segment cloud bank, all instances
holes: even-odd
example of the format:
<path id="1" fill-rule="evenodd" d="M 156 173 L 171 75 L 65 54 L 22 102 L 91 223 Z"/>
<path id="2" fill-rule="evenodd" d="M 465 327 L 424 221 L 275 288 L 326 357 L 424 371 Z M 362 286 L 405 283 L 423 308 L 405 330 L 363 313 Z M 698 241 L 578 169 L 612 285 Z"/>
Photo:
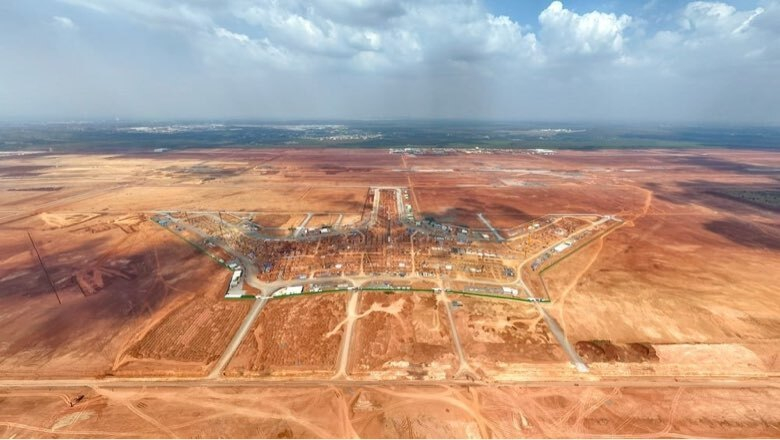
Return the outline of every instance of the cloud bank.
<path id="1" fill-rule="evenodd" d="M 536 120 L 687 121 L 780 124 L 780 3 L 760 0 L 751 5 L 701 1 L 671 5 L 655 2 L 632 12 L 617 10 L 578 10 L 556 0 L 538 9 L 536 22 L 522 23 L 475 0 L 414 1 L 392 0 L 228 0 L 224 1 L 132 0 L 66 0 L 4 4 L 0 13 L 0 55 L 6 62 L 0 71 L 0 117 L 71 118 L 121 117 L 150 118 L 484 118 Z"/>

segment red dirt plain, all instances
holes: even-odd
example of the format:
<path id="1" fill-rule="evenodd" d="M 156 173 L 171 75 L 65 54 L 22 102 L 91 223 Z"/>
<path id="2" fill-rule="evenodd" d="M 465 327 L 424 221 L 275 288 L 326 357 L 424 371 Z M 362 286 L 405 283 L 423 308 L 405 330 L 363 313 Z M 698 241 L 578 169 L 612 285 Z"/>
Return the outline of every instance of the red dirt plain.
<path id="1" fill-rule="evenodd" d="M 0 372 L 5 377 L 93 377 L 113 374 L 122 369 L 137 339 L 143 344 L 161 337 L 154 329 L 158 324 L 165 335 L 162 339 L 136 354 L 145 361 L 182 361 L 167 366 L 177 374 L 203 370 L 224 347 L 230 324 L 216 326 L 214 319 L 239 321 L 249 308 L 247 304 L 226 303 L 221 299 L 230 273 L 181 240 L 149 221 L 139 218 L 133 223 L 124 216 L 96 216 L 85 222 L 76 221 L 72 226 L 52 227 L 74 217 L 41 214 L 25 220 L 27 224 L 40 227 L 39 232 L 6 225 L 2 243 L 4 257 L 0 265 L 2 301 L 0 337 L 4 342 L 0 347 Z M 27 233 L 32 236 L 46 270 L 42 269 Z M 191 350 L 203 352 L 196 357 Z M 179 339 L 165 339 L 175 334 Z M 48 280 L 54 284 L 56 295 Z"/>
<path id="2" fill-rule="evenodd" d="M 0 387 L 0 436 L 779 436 L 780 307 L 778 307 L 777 268 L 780 267 L 780 217 L 777 210 L 722 196 L 723 191 L 765 191 L 777 187 L 780 154 L 771 151 L 713 150 L 564 151 L 545 157 L 516 153 L 447 156 L 392 156 L 386 150 L 337 149 L 188 150 L 163 154 L 41 154 L 27 157 L 0 157 L 0 381 L 30 379 L 23 388 Z M 378 311 L 356 321 L 348 371 L 356 377 L 400 377 L 403 381 L 377 385 L 112 387 L 96 380 L 93 388 L 29 387 L 45 378 L 90 379 L 108 376 L 205 376 L 223 350 L 252 302 L 221 300 L 229 273 L 180 239 L 147 220 L 153 209 L 260 212 L 270 220 L 301 219 L 305 213 L 341 213 L 355 217 L 363 212 L 366 191 L 373 186 L 410 186 L 410 200 L 419 212 L 483 228 L 475 214 L 482 212 L 497 228 L 510 228 L 528 219 L 551 213 L 614 214 L 626 222 L 543 273 L 553 303 L 544 306 L 589 363 L 591 374 L 575 373 L 529 304 L 509 303 L 496 313 L 513 324 L 479 335 L 478 318 L 466 313 L 480 307 L 464 300 L 465 307 L 455 311 L 456 327 L 469 365 L 497 383 L 413 388 L 418 370 L 382 368 L 387 362 L 458 365 L 448 325 L 433 343 L 416 331 L 434 321 L 446 323 L 441 310 L 408 294 L 397 316 Z M 333 307 L 328 323 L 302 321 L 312 332 L 328 332 L 341 322 L 334 311 L 342 307 L 311 299 L 311 304 L 282 305 L 284 300 L 268 302 L 280 328 L 290 328 L 298 315 L 320 307 Z M 598 386 L 548 385 L 525 388 L 502 380 L 607 380 Z M 242 345 L 235 362 L 278 365 L 278 372 L 297 362 L 292 358 L 275 363 Z M 337 349 L 309 356 L 332 370 Z M 702 381 L 695 386 L 675 387 L 673 379 Z M 728 389 L 709 382 L 714 377 L 729 379 Z M 84 393 L 84 401 L 72 407 L 64 401 Z M 431 350 L 414 350 L 415 344 L 431 344 Z M 361 310 L 370 307 L 371 297 L 364 298 Z"/>
<path id="3" fill-rule="evenodd" d="M 438 302 L 434 294 L 403 293 L 363 292 L 360 298 L 359 318 L 356 322 L 354 341 L 350 354 L 350 375 L 357 377 L 382 377 L 439 378 L 451 377 L 457 369 L 457 361 L 453 348 L 449 325 L 442 303 Z"/>
<path id="4" fill-rule="evenodd" d="M 672 374 L 676 375 L 771 374 L 780 372 L 780 314 L 777 307 L 777 272 L 766 268 L 780 265 L 780 223 L 776 214 L 763 208 L 713 195 L 711 191 L 722 188 L 766 188 L 771 180 L 762 171 L 777 166 L 775 155 L 769 154 L 757 165 L 758 158 L 748 153 L 722 158 L 720 152 L 693 156 L 672 156 L 675 163 L 685 162 L 686 179 L 679 178 L 676 165 L 662 173 L 653 173 L 652 181 L 639 184 L 646 188 L 645 209 L 624 216 L 629 222 L 543 274 L 554 302 L 551 309 L 572 342 L 605 341 L 621 344 L 651 344 L 659 359 L 658 363 L 647 365 L 618 365 L 614 363 L 593 365 L 602 374 Z M 714 173 L 693 164 L 708 164 L 719 171 Z"/>
<path id="5" fill-rule="evenodd" d="M 335 372 L 335 365 L 344 329 L 337 326 L 345 318 L 347 296 L 340 294 L 309 296 L 271 300 L 264 308 L 254 327 L 242 343 L 226 371 L 227 375 L 288 377 L 293 376 L 316 377 L 331 377 Z"/>
<path id="6" fill-rule="evenodd" d="M 549 331 L 533 305 L 526 303 L 493 299 L 478 298 L 461 295 L 449 294 L 451 301 L 457 301 L 462 305 L 453 309 L 453 316 L 462 346 L 470 366 L 481 376 L 487 378 L 495 378 L 507 374 L 519 374 L 523 372 L 530 375 L 537 370 L 539 364 L 549 364 L 555 368 L 566 369 L 571 368 L 568 359 Z"/>
<path id="7" fill-rule="evenodd" d="M 206 388 L 193 386 L 186 388 L 76 388 L 21 390 L 0 390 L 0 436 L 5 438 L 24 437 L 63 437 L 100 438 L 123 437 L 160 438 L 183 437 L 273 438 L 356 437 L 381 438 L 430 438 L 613 437 L 776 437 L 780 417 L 774 409 L 780 396 L 779 388 L 655 387 L 537 387 L 509 386 L 493 387 L 411 386 L 289 387 L 232 387 Z M 79 396 L 85 396 L 72 407 L 69 403 Z"/>

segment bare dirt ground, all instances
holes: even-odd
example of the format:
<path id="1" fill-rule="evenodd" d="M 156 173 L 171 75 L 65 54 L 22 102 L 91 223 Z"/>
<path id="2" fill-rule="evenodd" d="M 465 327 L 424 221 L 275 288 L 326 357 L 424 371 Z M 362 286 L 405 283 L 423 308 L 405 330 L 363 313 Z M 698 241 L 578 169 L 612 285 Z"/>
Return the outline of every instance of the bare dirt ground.
<path id="1" fill-rule="evenodd" d="M 550 333 L 544 321 L 532 304 L 494 299 L 479 298 L 450 294 L 450 300 L 457 303 L 453 315 L 462 346 L 470 366 L 481 376 L 487 378 L 498 378 L 508 375 L 532 376 L 549 368 L 566 369 L 570 368 L 565 354 Z"/>
<path id="2" fill-rule="evenodd" d="M 457 371 L 457 360 L 453 350 L 449 326 L 442 303 L 432 294 L 405 293 L 363 292 L 360 298 L 360 308 L 350 355 L 350 375 L 356 377 L 406 377 L 414 379 L 430 379 L 450 377 Z"/>
<path id="3" fill-rule="evenodd" d="M 316 214 L 318 215 L 313 215 L 307 224 L 307 227 L 311 229 L 316 228 L 328 227 L 332 227 L 338 219 L 339 216 L 335 214 Z M 361 204 L 362 207 L 362 201 Z"/>
<path id="4" fill-rule="evenodd" d="M 264 308 L 255 326 L 243 342 L 227 369 L 225 374 L 233 376 L 269 376 L 280 378 L 295 376 L 300 377 L 331 377 L 335 371 L 336 359 L 343 334 L 343 329 L 339 324 L 345 317 L 347 296 L 342 294 L 330 294 L 271 300 Z"/>
<path id="5" fill-rule="evenodd" d="M 643 208 L 621 214 L 629 222 L 543 274 L 554 304 L 550 309 L 572 341 L 594 360 L 593 368 L 600 374 L 626 374 L 717 375 L 729 374 L 760 375 L 777 373 L 780 342 L 780 315 L 772 304 L 776 302 L 774 285 L 775 272 L 766 268 L 780 264 L 780 223 L 770 210 L 714 195 L 713 190 L 724 188 L 761 189 L 771 185 L 771 178 L 761 169 L 772 168 L 772 154 L 767 164 L 752 163 L 756 156 L 734 153 L 736 157 L 716 158 L 714 153 L 691 157 L 682 155 L 664 159 L 652 154 L 649 159 L 667 163 L 664 172 L 645 170 L 632 174 L 631 185 L 645 192 Z M 611 355 L 594 353 L 593 342 L 624 347 L 639 343 L 655 353 L 652 362 L 623 362 Z"/>
<path id="6" fill-rule="evenodd" d="M 252 220 L 259 225 L 263 227 L 276 228 L 284 227 L 290 221 L 292 216 L 288 214 L 259 214 L 254 216 Z"/>
<path id="7" fill-rule="evenodd" d="M 121 376 L 151 382 L 143 387 L 37 388 L 30 381 L 22 388 L 0 388 L 0 436 L 151 437 L 195 436 L 228 437 L 525 437 L 657 436 L 780 437 L 776 407 L 780 369 L 780 310 L 777 306 L 777 269 L 780 265 L 780 221 L 775 210 L 750 200 L 777 187 L 780 154 L 767 151 L 713 150 L 559 152 L 552 156 L 500 154 L 403 157 L 383 150 L 287 149 L 216 149 L 147 154 L 48 154 L 0 159 L 0 380 Z M 330 375 L 336 362 L 346 299 L 272 301 L 243 346 L 227 371 L 250 385 L 161 387 L 173 375 L 204 375 L 224 349 L 250 304 L 222 300 L 229 273 L 185 242 L 146 219 L 157 209 L 252 212 L 266 228 L 297 226 L 306 214 L 344 214 L 343 223 L 354 222 L 364 211 L 366 190 L 373 186 L 408 186 L 416 213 L 485 228 L 475 214 L 482 213 L 501 231 L 551 212 L 614 215 L 625 222 L 543 273 L 552 303 L 543 305 L 590 367 L 590 373 L 576 373 L 532 306 L 450 297 L 464 305 L 454 310 L 457 331 L 469 364 L 489 385 L 462 386 L 445 383 L 458 364 L 442 305 L 424 294 L 370 295 L 362 299 L 349 358 L 350 377 L 402 381 L 349 386 L 326 380 L 310 387 L 267 381 L 259 376 L 268 371 L 295 371 L 307 362 L 311 377 Z M 570 380 L 560 386 L 524 386 L 501 381 Z M 309 343 L 335 330 L 334 347 Z M 675 386 L 675 379 L 701 381 L 695 386 Z M 714 378 L 728 378 L 729 388 L 711 384 Z M 278 350 L 280 341 L 301 351 Z"/>
<path id="8" fill-rule="evenodd" d="M 156 326 L 175 331 L 162 333 L 177 337 L 159 340 L 157 348 L 137 355 L 161 360 L 186 361 L 183 365 L 169 365 L 167 369 L 183 372 L 204 369 L 226 342 L 219 334 L 230 331 L 212 320 L 216 317 L 229 322 L 228 315 L 241 319 L 244 305 L 226 303 L 221 298 L 229 273 L 193 248 L 152 223 L 140 218 L 131 221 L 125 216 L 89 216 L 87 222 L 79 218 L 49 214 L 35 216 L 14 227 L 6 227 L 1 244 L 4 258 L 0 261 L 0 289 L 4 306 L 0 312 L 4 324 L 0 330 L 0 370 L 4 377 L 90 377 L 114 374 L 125 362 L 126 353 L 139 337 L 159 338 Z M 173 354 L 200 351 L 200 356 Z M 40 229 L 22 229 L 29 224 Z"/>
<path id="9" fill-rule="evenodd" d="M 780 420 L 773 406 L 780 397 L 778 388 L 734 388 L 550 387 L 468 387 L 436 386 L 421 388 L 394 386 L 374 387 L 351 387 L 237 388 L 80 388 L 24 390 L 0 390 L 0 436 L 5 438 L 24 437 L 130 437 L 153 438 L 190 437 L 276 438 L 351 437 L 388 438 L 455 438 L 586 437 L 618 436 L 639 437 L 777 437 Z"/>
<path id="10" fill-rule="evenodd" d="M 641 208 L 642 193 L 635 189 L 601 183 L 598 187 L 589 185 L 585 182 L 569 183 L 564 181 L 544 187 L 467 187 L 454 189 L 446 187 L 424 187 L 416 186 L 416 193 L 423 215 L 431 215 L 442 221 L 448 221 L 484 229 L 484 225 L 475 215 L 482 212 L 490 221 L 496 221 L 495 227 L 503 228 L 526 222 L 537 217 L 553 213 L 575 213 L 620 212 Z"/>
<path id="11" fill-rule="evenodd" d="M 368 186 L 358 187 L 341 188 L 312 186 L 298 203 L 302 206 L 316 206 L 319 212 L 327 212 L 331 213 L 338 212 L 358 213 L 361 211 L 368 192 Z"/>
<path id="12" fill-rule="evenodd" d="M 213 290 L 214 295 L 197 297 L 185 302 L 136 336 L 126 351 L 119 356 L 115 362 L 115 375 L 161 375 L 206 374 L 211 366 L 217 361 L 250 308 L 250 303 L 243 301 L 224 301 L 222 290 Z M 227 285 L 230 274 L 225 270 L 220 285 Z"/>

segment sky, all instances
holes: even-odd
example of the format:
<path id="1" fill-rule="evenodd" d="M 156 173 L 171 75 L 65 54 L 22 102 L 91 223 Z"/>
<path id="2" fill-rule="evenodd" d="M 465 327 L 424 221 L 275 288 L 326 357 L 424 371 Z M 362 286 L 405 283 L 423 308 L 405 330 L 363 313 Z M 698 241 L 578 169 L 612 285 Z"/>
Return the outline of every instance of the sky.
<path id="1" fill-rule="evenodd" d="M 733 0 L 726 2 L 659 0 L 504 1 L 492 0 L 219 0 L 0 0 L 0 119 L 69 120 L 112 119 L 392 119 L 416 118 L 733 124 L 780 125 L 780 0 Z"/>

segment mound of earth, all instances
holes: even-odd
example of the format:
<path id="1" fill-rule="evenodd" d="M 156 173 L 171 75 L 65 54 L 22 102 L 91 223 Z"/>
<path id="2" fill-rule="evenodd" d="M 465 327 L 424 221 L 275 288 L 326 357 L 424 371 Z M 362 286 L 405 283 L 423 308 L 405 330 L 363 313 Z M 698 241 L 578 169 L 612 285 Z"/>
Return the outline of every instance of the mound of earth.
<path id="1" fill-rule="evenodd" d="M 629 363 L 650 362 L 656 362 L 660 359 L 652 345 L 642 343 L 616 344 L 609 341 L 598 340 L 594 341 L 579 341 L 574 345 L 579 355 L 587 362 L 625 362 Z"/>

